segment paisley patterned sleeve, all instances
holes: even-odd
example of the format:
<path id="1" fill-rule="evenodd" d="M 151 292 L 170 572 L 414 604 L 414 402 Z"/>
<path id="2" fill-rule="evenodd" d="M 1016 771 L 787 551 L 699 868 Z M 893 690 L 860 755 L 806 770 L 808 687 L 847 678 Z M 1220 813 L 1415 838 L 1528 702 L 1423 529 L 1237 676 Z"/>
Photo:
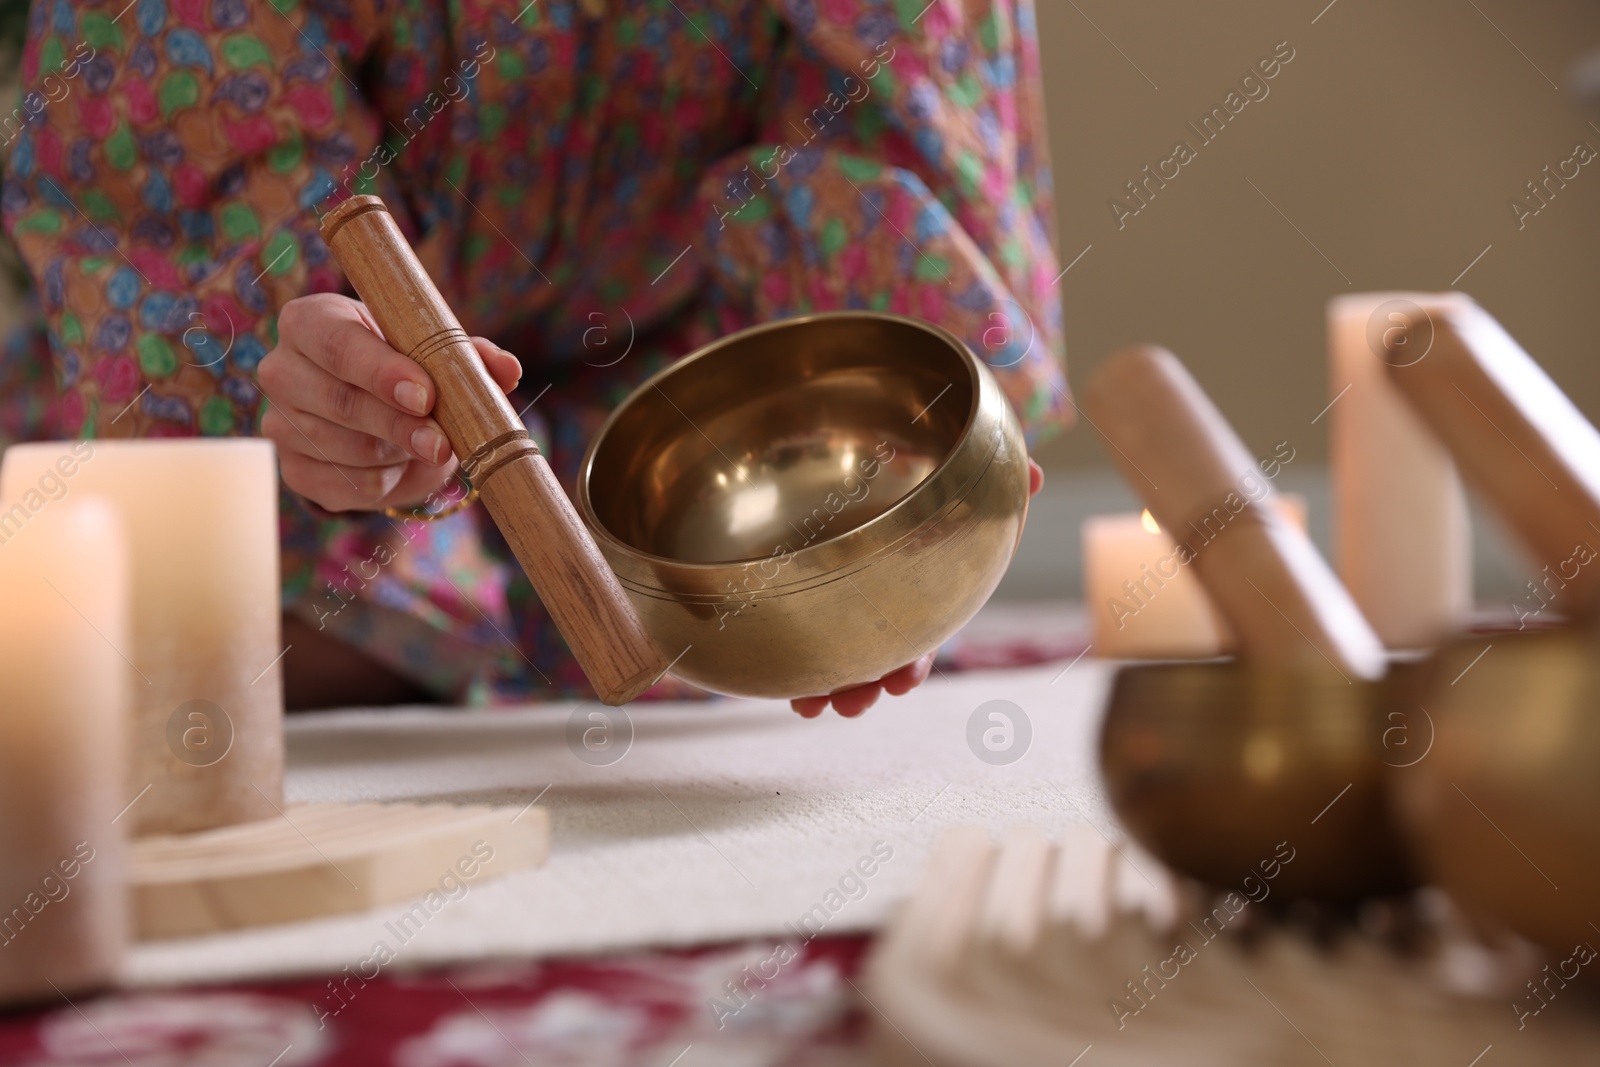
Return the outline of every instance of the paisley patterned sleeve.
<path id="1" fill-rule="evenodd" d="M 150 437 L 252 435 L 265 403 L 256 383 L 256 367 L 276 340 L 277 312 L 293 296 L 340 289 L 342 280 L 319 237 L 310 199 L 334 187 L 329 175 L 378 138 L 379 121 L 345 74 L 370 50 L 374 12 L 367 0 L 107 0 L 39 0 L 32 6 L 22 67 L 21 121 L 0 131 L 12 140 L 3 195 L 4 224 L 35 280 L 39 327 L 19 336 L 2 363 L 6 434 L 19 436 Z M 329 519 L 286 491 L 282 500 L 285 600 L 304 594 L 330 562 L 324 546 L 364 528 L 358 520 Z"/>
<path id="2" fill-rule="evenodd" d="M 957 332 L 994 369 L 1033 442 L 1070 423 L 1051 190 L 1038 85 L 1039 65 L 1032 0 L 894 0 L 776 0 L 792 32 L 771 84 L 761 87 L 766 104 L 756 144 L 719 163 L 701 185 L 713 285 L 754 321 L 815 310 L 869 308 L 920 316 Z"/>
<path id="3" fill-rule="evenodd" d="M 260 413 L 254 369 L 274 341 L 277 308 L 294 295 L 339 286 L 303 199 L 324 159 L 346 157 L 357 140 L 370 139 L 376 120 L 362 108 L 336 59 L 358 57 L 368 44 L 347 6 L 338 18 L 312 0 L 80 0 L 41 0 L 33 5 L 23 60 L 24 122 L 11 149 L 4 198 L 4 222 L 35 278 L 55 362 L 61 432 L 105 437 L 252 434 Z"/>
<path id="4" fill-rule="evenodd" d="M 13 443 L 46 439 L 61 436 L 55 432 L 54 417 L 57 405 L 48 342 L 44 331 L 37 326 L 35 309 L 28 305 L 24 310 L 23 323 L 0 335 L 0 450 Z"/>

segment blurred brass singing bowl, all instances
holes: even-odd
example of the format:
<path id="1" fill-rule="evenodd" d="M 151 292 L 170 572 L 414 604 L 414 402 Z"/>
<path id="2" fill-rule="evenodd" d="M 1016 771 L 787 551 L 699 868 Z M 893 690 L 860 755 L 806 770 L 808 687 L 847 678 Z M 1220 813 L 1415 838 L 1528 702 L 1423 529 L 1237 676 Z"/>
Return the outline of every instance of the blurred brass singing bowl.
<path id="1" fill-rule="evenodd" d="M 971 618 L 992 593 L 1011 560 L 1023 528 L 1029 495 L 1027 453 L 1018 422 L 991 372 L 952 334 L 919 320 L 880 313 L 840 312 L 777 321 L 722 338 L 648 379 L 613 412 L 589 447 L 578 481 L 578 509 L 678 678 L 727 695 L 784 698 L 828 693 L 877 679 L 937 647 Z"/>
<path id="2" fill-rule="evenodd" d="M 1338 902 L 1405 890 L 1416 882 L 1387 808 L 1386 775 L 1412 757 L 1391 731 L 1385 709 L 1405 707 L 1416 667 L 1396 663 L 1382 682 L 1352 681 L 1330 667 L 1312 663 L 1276 664 L 1228 662 L 1149 664 L 1125 668 L 1117 674 L 1101 734 L 1101 765 L 1112 806 L 1132 836 L 1166 864 L 1213 887 L 1251 892 L 1250 877 L 1280 898 Z M 1280 843 L 1293 850 L 1294 861 L 1280 865 L 1273 861 Z"/>
<path id="3" fill-rule="evenodd" d="M 1579 941 L 1600 944 L 1600 877 L 1600 669 L 1600 632 L 1593 623 L 1570 629 L 1462 636 L 1440 650 L 1422 700 L 1432 716 L 1435 734 L 1429 755 L 1396 774 L 1393 784 L 1401 823 L 1419 852 L 1425 872 L 1471 913 L 1496 917 L 1525 936 L 1565 955 Z"/>

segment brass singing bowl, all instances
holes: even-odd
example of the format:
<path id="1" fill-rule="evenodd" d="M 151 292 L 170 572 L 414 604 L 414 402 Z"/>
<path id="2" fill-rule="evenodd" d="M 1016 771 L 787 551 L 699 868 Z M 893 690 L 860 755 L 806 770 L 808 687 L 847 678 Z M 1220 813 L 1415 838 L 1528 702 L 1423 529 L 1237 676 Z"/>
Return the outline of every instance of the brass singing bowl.
<path id="1" fill-rule="evenodd" d="M 1397 663 L 1382 682 L 1353 681 L 1321 662 L 1269 665 L 1231 661 L 1142 665 L 1124 668 L 1116 677 L 1101 733 L 1101 765 L 1111 804 L 1130 834 L 1159 860 L 1209 885 L 1254 896 L 1339 902 L 1406 890 L 1416 882 L 1395 828 L 1386 793 L 1386 775 L 1411 756 L 1394 735 L 1385 709 L 1407 706 L 1415 668 Z"/>
<path id="2" fill-rule="evenodd" d="M 1564 955 L 1577 941 L 1600 942 L 1600 877 L 1600 670 L 1600 631 L 1590 628 L 1463 636 L 1439 652 L 1422 701 L 1435 725 L 1428 755 L 1394 776 L 1396 810 L 1427 874 L 1470 912 L 1499 919 L 1524 935 Z"/>
<path id="3" fill-rule="evenodd" d="M 608 418 L 588 450 L 577 484 L 578 509 L 676 676 L 717 693 L 756 697 L 821 695 L 877 679 L 938 646 L 969 620 L 995 589 L 1021 537 L 1029 495 L 1027 454 L 1019 424 L 992 373 L 954 335 L 920 320 L 879 313 L 841 312 L 776 321 L 723 338 L 673 364 L 641 385 Z"/>

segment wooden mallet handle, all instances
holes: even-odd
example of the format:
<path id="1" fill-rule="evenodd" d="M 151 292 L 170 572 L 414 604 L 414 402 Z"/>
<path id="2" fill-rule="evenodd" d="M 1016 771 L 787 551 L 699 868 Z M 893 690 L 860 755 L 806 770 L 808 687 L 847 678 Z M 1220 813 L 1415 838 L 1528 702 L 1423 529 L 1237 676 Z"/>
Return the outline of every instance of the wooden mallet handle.
<path id="1" fill-rule="evenodd" d="M 1160 525 L 1174 540 L 1217 608 L 1237 634 L 1241 657 L 1260 662 L 1325 659 L 1353 680 L 1379 678 L 1387 667 L 1381 642 L 1308 537 L 1270 504 L 1271 484 L 1218 409 L 1174 355 L 1156 347 L 1134 347 L 1112 355 L 1091 380 L 1084 396 L 1089 417 L 1110 444 L 1113 458 Z"/>
<path id="2" fill-rule="evenodd" d="M 425 368 L 439 392 L 433 413 L 466 472 L 596 692 L 606 704 L 619 705 L 635 697 L 665 673 L 666 662 L 641 625 L 628 598 L 500 388 L 491 379 L 469 339 L 378 196 L 357 196 L 330 210 L 321 221 L 321 235 L 384 334 L 387 343 Z"/>
<path id="3" fill-rule="evenodd" d="M 1541 604 L 1547 595 L 1554 610 L 1575 619 L 1600 616 L 1600 492 L 1600 433 L 1538 364 L 1485 309 L 1470 305 L 1431 305 L 1388 338 L 1387 370 L 1393 382 L 1448 450 L 1470 484 L 1489 499 L 1543 567 Z"/>

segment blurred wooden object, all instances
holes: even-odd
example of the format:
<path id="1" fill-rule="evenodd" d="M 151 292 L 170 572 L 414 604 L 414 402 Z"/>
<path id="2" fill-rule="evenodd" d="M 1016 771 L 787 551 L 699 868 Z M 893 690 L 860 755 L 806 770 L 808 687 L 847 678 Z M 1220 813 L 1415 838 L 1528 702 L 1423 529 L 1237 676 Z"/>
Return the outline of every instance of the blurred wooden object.
<path id="1" fill-rule="evenodd" d="M 423 366 L 439 389 L 434 414 L 469 477 L 601 700 L 612 705 L 626 703 L 657 681 L 668 664 L 642 627 L 632 605 L 502 391 L 490 377 L 467 336 L 378 196 L 358 196 L 339 204 L 321 219 L 321 234 L 391 346 Z"/>
<path id="2" fill-rule="evenodd" d="M 482 878 L 541 865 L 549 853 L 549 820 L 544 809 L 436 804 L 326 804 L 292 805 L 278 818 L 186 835 L 143 838 L 132 843 L 129 860 L 135 931 L 140 939 L 183 937 L 366 910 L 378 905 L 421 897 L 430 916 Z"/>
<path id="3" fill-rule="evenodd" d="M 1592 565 L 1600 551 L 1600 434 L 1533 359 L 1486 311 L 1474 306 L 1431 309 L 1429 323 L 1416 323 L 1408 333 L 1431 329 L 1432 343 L 1424 358 L 1396 357 L 1388 368 L 1391 379 L 1451 453 L 1469 482 L 1487 497 L 1543 567 L 1540 584 L 1557 610 L 1570 617 L 1592 617 L 1600 608 L 1600 566 Z M 1419 343 L 1404 331 L 1390 340 L 1393 347 Z"/>
<path id="4" fill-rule="evenodd" d="M 1272 486 L 1225 419 L 1175 356 L 1156 347 L 1133 347 L 1114 354 L 1097 370 L 1084 395 L 1089 416 L 1111 445 L 1111 453 L 1132 489 L 1142 497 L 1159 524 L 1182 546 L 1215 605 L 1237 635 L 1241 658 L 1277 663 L 1300 661 L 1314 653 L 1356 679 L 1375 679 L 1385 672 L 1383 646 L 1309 539 L 1274 506 Z"/>
<path id="5" fill-rule="evenodd" d="M 1202 903 L 1153 861 L 1083 825 L 1073 825 L 1053 844 L 1032 830 L 1011 831 L 998 848 L 978 829 L 952 830 L 938 843 L 923 879 L 876 945 L 866 968 L 863 988 L 884 1062 L 900 1067 L 1035 1067 L 1144 1067 L 1157 1063 L 1228 1067 L 1249 1063 L 1293 1067 L 1360 1064 L 1376 1067 L 1467 1067 L 1493 1045 L 1516 1063 L 1545 1066 L 1594 1061 L 1600 1053 L 1600 1026 L 1574 993 L 1563 994 L 1521 1028 L 1507 1003 L 1520 1003 L 1522 977 L 1538 969 L 1520 943 L 1497 953 L 1467 939 L 1444 919 L 1430 919 L 1415 933 L 1423 948 L 1404 954 L 1383 939 L 1349 929 L 1326 947 L 1296 928 L 1269 923 L 1258 905 L 1220 898 Z"/>
<path id="6" fill-rule="evenodd" d="M 1473 574 L 1471 529 L 1464 488 L 1449 454 L 1389 380 L 1385 364 L 1395 359 L 1383 340 L 1428 319 L 1434 309 L 1473 307 L 1471 299 L 1462 293 L 1376 292 L 1340 295 L 1327 302 L 1329 404 L 1325 411 L 1329 444 L 1335 566 L 1344 585 L 1386 646 L 1399 649 L 1428 647 L 1463 623 L 1472 607 Z M 1412 345 L 1426 345 L 1432 336 L 1425 329 L 1412 336 Z M 1411 350 L 1400 358 L 1416 358 L 1420 350 Z"/>

